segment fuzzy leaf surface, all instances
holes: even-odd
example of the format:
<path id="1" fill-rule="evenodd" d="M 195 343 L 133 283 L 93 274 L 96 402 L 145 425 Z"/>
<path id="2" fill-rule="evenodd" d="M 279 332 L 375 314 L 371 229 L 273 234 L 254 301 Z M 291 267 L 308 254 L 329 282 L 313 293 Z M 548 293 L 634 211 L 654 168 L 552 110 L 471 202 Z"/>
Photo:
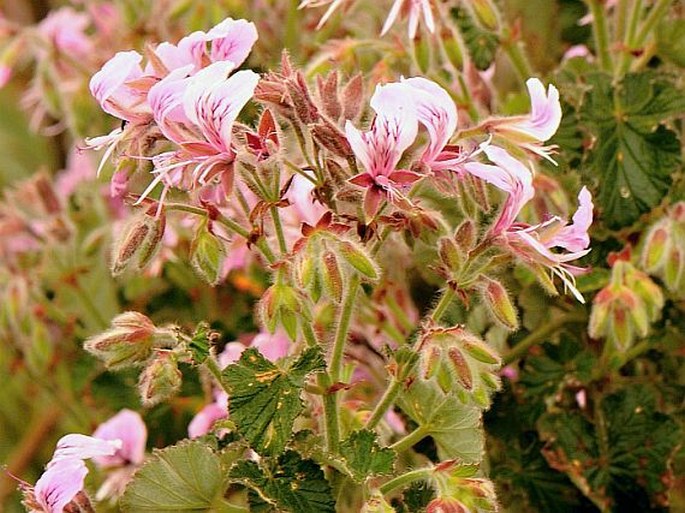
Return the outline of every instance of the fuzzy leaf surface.
<path id="1" fill-rule="evenodd" d="M 481 413 L 478 407 L 462 403 L 455 395 L 444 393 L 436 383 L 417 379 L 408 389 L 402 391 L 398 405 L 420 426 L 428 427 L 428 433 L 434 440 L 437 446 L 439 457 L 443 459 L 457 458 L 467 464 L 480 462 L 482 458 L 484 442 L 481 426 Z"/>
<path id="2" fill-rule="evenodd" d="M 121 500 L 121 507 L 124 512 L 153 512 L 157 513 L 176 512 L 202 512 L 211 509 L 220 498 L 224 491 L 224 480 L 219 458 L 211 449 L 201 442 L 181 442 L 180 444 L 157 451 L 152 456 L 136 473 Z"/>
<path id="3" fill-rule="evenodd" d="M 265 358 L 255 348 L 249 348 L 243 352 L 239 361 L 227 367 L 223 373 L 223 380 L 230 392 L 229 410 L 231 419 L 236 425 L 238 432 L 246 438 L 257 452 L 268 454 L 280 454 L 291 437 L 295 419 L 303 409 L 300 395 L 307 375 L 325 368 L 325 362 L 319 349 L 313 348 L 307 349 L 294 362 L 284 369 L 277 366 Z"/>
<path id="4" fill-rule="evenodd" d="M 392 449 L 380 447 L 377 442 L 376 436 L 373 432 L 366 430 L 361 430 L 353 433 L 345 440 L 341 442 L 340 449 L 340 453 L 344 457 L 347 467 L 356 481 L 362 482 L 368 477 L 375 475 L 387 475 L 392 473 L 395 458 L 395 454 Z"/>
<path id="5" fill-rule="evenodd" d="M 335 501 L 332 494 L 332 490 L 319 465 L 310 459 L 302 459 L 299 454 L 294 451 L 286 451 L 275 462 L 264 461 L 261 465 L 252 461 L 243 461 L 234 466 L 230 474 L 231 479 L 238 481 L 251 489 L 250 499 L 251 511 L 261 512 L 274 511 L 287 511 L 293 513 L 335 513 Z"/>

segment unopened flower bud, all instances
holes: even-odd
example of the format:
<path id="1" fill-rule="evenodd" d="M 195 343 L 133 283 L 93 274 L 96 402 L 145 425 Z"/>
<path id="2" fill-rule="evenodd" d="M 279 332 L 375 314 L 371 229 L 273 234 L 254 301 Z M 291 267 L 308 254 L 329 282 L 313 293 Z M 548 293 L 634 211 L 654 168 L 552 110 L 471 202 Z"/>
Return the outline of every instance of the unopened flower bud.
<path id="1" fill-rule="evenodd" d="M 427 380 L 436 377 L 441 367 L 442 353 L 441 348 L 433 346 L 426 351 L 424 353 L 422 360 L 421 359 L 422 375 L 423 379 Z"/>
<path id="2" fill-rule="evenodd" d="M 173 354 L 167 351 L 159 351 L 152 362 L 143 371 L 140 376 L 138 387 L 142 402 L 146 406 L 152 406 L 161 402 L 171 397 L 177 393 L 182 383 L 182 374 L 178 367 L 176 360 Z"/>
<path id="3" fill-rule="evenodd" d="M 61 210 L 61 205 L 53 184 L 49 178 L 44 174 L 41 173 L 35 178 L 33 183 L 39 200 L 44 211 L 48 214 L 58 214 Z"/>
<path id="4" fill-rule="evenodd" d="M 157 207 L 153 206 L 145 213 L 135 216 L 124 231 L 122 236 L 114 246 L 111 271 L 114 276 L 121 274 L 129 266 L 139 270 L 143 269 L 151 260 L 158 250 L 164 234 L 166 218 L 163 212 L 158 216 L 153 215 Z"/>
<path id="5" fill-rule="evenodd" d="M 205 223 L 198 230 L 192 242 L 190 250 L 190 263 L 199 276 L 212 286 L 216 285 L 221 277 L 221 271 L 223 262 L 224 250 L 224 246 L 220 240 L 209 230 Z"/>
<path id="6" fill-rule="evenodd" d="M 370 498 L 365 502 L 360 511 L 360 513 L 394 513 L 395 509 L 384 499 L 383 495 L 379 492 L 374 492 Z"/>
<path id="7" fill-rule="evenodd" d="M 308 124 L 316 122 L 319 117 L 318 110 L 312 101 L 309 91 L 304 78 L 301 72 L 297 72 L 293 77 L 286 79 L 285 84 L 293 104 L 294 110 L 297 117 L 303 124 Z"/>
<path id="8" fill-rule="evenodd" d="M 443 264 L 451 271 L 459 271 L 464 261 L 464 257 L 455 243 L 451 238 L 444 237 L 438 240 L 438 253 Z"/>
<path id="9" fill-rule="evenodd" d="M 491 31 L 497 31 L 499 27 L 499 22 L 496 10 L 491 0 L 471 0 L 470 4 L 477 20 L 478 20 L 483 27 Z"/>
<path id="10" fill-rule="evenodd" d="M 310 127 L 312 135 L 319 144 L 334 154 L 342 158 L 351 158 L 354 154 L 350 145 L 344 134 L 334 125 L 324 120 L 323 122 L 315 124 Z"/>
<path id="11" fill-rule="evenodd" d="M 665 256 L 668 252 L 669 246 L 669 241 L 668 222 L 660 222 L 652 228 L 647 236 L 644 246 L 642 257 L 643 266 L 647 271 L 651 273 L 655 271 L 663 265 Z"/>
<path id="12" fill-rule="evenodd" d="M 423 74 L 427 74 L 431 64 L 431 56 L 430 41 L 425 37 L 418 33 L 412 41 L 412 49 L 415 60 L 420 70 Z"/>
<path id="13" fill-rule="evenodd" d="M 321 269 L 323 279 L 323 283 L 329 295 L 333 298 L 336 303 L 340 302 L 342 298 L 343 288 L 343 280 L 341 271 L 335 253 L 327 250 L 323 255 Z"/>
<path id="14" fill-rule="evenodd" d="M 472 219 L 465 219 L 459 226 L 455 232 L 454 239 L 457 245 L 462 252 L 466 253 L 472 248 L 476 241 L 477 229 Z"/>
<path id="15" fill-rule="evenodd" d="M 470 510 L 466 508 L 466 506 L 457 499 L 449 497 L 439 497 L 433 500 L 426 506 L 426 513 L 470 513 Z"/>
<path id="16" fill-rule="evenodd" d="M 609 319 L 609 315 L 611 311 L 611 304 L 614 298 L 614 295 L 612 289 L 608 287 L 603 289 L 595 296 L 588 326 L 588 332 L 591 337 L 596 339 L 604 336 L 607 330 Z"/>
<path id="17" fill-rule="evenodd" d="M 445 26 L 441 31 L 441 40 L 443 49 L 447 58 L 454 68 L 459 71 L 463 71 L 464 57 L 464 53 L 461 42 L 456 34 L 452 30 Z"/>
<path id="18" fill-rule="evenodd" d="M 342 98 L 343 118 L 346 120 L 353 120 L 358 116 L 362 109 L 363 93 L 363 79 L 361 73 L 356 75 L 347 83 L 342 92 Z"/>
<path id="19" fill-rule="evenodd" d="M 119 315 L 112 320 L 112 328 L 105 332 L 87 339 L 84 344 L 85 349 L 101 359 L 109 369 L 118 369 L 141 364 L 148 360 L 152 353 L 154 345 L 154 339 L 157 329 L 148 317 L 136 312 L 126 312 Z"/>
<path id="20" fill-rule="evenodd" d="M 507 329 L 514 331 L 518 329 L 519 323 L 516 311 L 507 291 L 500 282 L 486 277 L 481 277 L 482 289 L 482 296 L 485 303 L 496 320 Z"/>
<path id="21" fill-rule="evenodd" d="M 473 376 L 470 368 L 464 356 L 459 349 L 455 347 L 451 347 L 448 351 L 448 357 L 457 378 L 462 387 L 470 391 L 473 387 Z"/>
<path id="22" fill-rule="evenodd" d="M 338 75 L 336 70 L 330 72 L 326 78 L 317 77 L 317 83 L 319 95 L 323 106 L 324 113 L 333 121 L 337 121 L 343 111 L 338 96 Z"/>
<path id="23" fill-rule="evenodd" d="M 485 342 L 474 336 L 466 336 L 461 346 L 470 356 L 483 363 L 500 366 L 501 360 L 498 354 Z"/>
<path id="24" fill-rule="evenodd" d="M 350 241 L 344 240 L 339 242 L 339 249 L 341 255 L 347 263 L 365 277 L 373 281 L 379 280 L 380 272 L 377 265 L 361 246 Z"/>
<path id="25" fill-rule="evenodd" d="M 682 249 L 677 246 L 672 246 L 666 258 L 663 274 L 664 281 L 670 290 L 678 290 L 683 275 L 683 271 L 685 267 L 685 260 Z"/>

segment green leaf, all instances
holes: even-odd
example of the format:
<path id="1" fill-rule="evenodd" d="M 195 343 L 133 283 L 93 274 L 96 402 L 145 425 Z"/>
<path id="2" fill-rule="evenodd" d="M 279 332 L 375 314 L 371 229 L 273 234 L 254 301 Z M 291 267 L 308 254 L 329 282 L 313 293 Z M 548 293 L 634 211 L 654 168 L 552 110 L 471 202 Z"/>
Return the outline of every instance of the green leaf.
<path id="1" fill-rule="evenodd" d="M 602 74 L 591 75 L 588 79 L 591 88 L 581 109 L 580 118 L 590 126 L 596 144 L 590 155 L 590 169 L 599 182 L 597 200 L 601 207 L 604 220 L 610 228 L 618 228 L 634 223 L 638 217 L 660 203 L 672 183 L 672 176 L 680 162 L 680 145 L 676 133 L 660 124 L 685 109 L 685 99 L 669 78 L 648 73 L 627 75 L 621 84 L 614 85 L 610 76 Z"/>
<path id="2" fill-rule="evenodd" d="M 408 389 L 401 392 L 398 403 L 402 410 L 406 413 L 433 438 L 437 446 L 440 459 L 447 459 L 458 458 L 464 463 L 476 463 L 481 461 L 483 453 L 483 434 L 481 428 L 481 418 L 480 409 L 475 406 L 463 404 L 455 395 L 443 392 L 436 383 L 422 380 L 417 378 Z"/>
<path id="3" fill-rule="evenodd" d="M 340 443 L 340 452 L 346 462 L 346 466 L 350 471 L 354 479 L 358 482 L 362 482 L 368 477 L 375 475 L 387 475 L 392 473 L 395 457 L 395 453 L 392 449 L 380 447 L 377 442 L 375 433 L 367 430 L 361 430 L 353 433 L 345 440 Z"/>
<path id="4" fill-rule="evenodd" d="M 496 34 L 482 29 L 475 23 L 468 12 L 464 9 L 454 7 L 450 12 L 458 28 L 467 47 L 472 60 L 478 70 L 483 71 L 490 67 L 495 58 L 496 53 L 499 43 L 499 39 Z"/>
<path id="5" fill-rule="evenodd" d="M 153 512 L 157 513 L 174 512 L 197 512 L 209 510 L 223 494 L 224 488 L 223 474 L 218 456 L 202 442 L 186 442 L 154 452 L 152 456 L 136 473 L 121 500 L 121 507 L 124 512 Z"/>
<path id="6" fill-rule="evenodd" d="M 193 362 L 197 364 L 203 363 L 209 355 L 209 346 L 210 348 L 209 336 L 211 332 L 209 325 L 205 322 L 198 324 L 198 325 L 192 339 L 188 345 L 193 357 Z"/>
<path id="7" fill-rule="evenodd" d="M 635 385 L 608 396 L 602 400 L 592 422 L 579 413 L 558 413 L 545 415 L 539 422 L 541 436 L 547 443 L 544 455 L 552 467 L 566 473 L 585 495 L 603 510 L 622 511 L 626 508 L 631 511 L 648 511 L 653 503 L 665 506 L 668 483 L 672 481 L 670 463 L 682 435 L 678 424 L 669 416 L 655 411 L 656 401 L 651 391 L 643 385 Z"/>
<path id="8" fill-rule="evenodd" d="M 249 348 L 243 352 L 239 361 L 223 370 L 223 379 L 230 392 L 229 410 L 231 419 L 235 422 L 238 432 L 248 440 L 255 451 L 270 454 L 278 454 L 282 452 L 287 442 L 291 438 L 294 421 L 304 407 L 300 396 L 307 374 L 325 369 L 325 362 L 319 348 L 308 348 L 286 369 L 278 367 L 265 358 L 255 348 Z"/>
<path id="9" fill-rule="evenodd" d="M 275 462 L 263 461 L 261 465 L 251 461 L 240 462 L 231 469 L 230 477 L 250 488 L 253 492 L 250 497 L 251 511 L 288 511 L 294 513 L 335 513 L 335 503 L 331 488 L 320 467 L 314 461 L 302 458 L 295 451 L 287 451 Z"/>

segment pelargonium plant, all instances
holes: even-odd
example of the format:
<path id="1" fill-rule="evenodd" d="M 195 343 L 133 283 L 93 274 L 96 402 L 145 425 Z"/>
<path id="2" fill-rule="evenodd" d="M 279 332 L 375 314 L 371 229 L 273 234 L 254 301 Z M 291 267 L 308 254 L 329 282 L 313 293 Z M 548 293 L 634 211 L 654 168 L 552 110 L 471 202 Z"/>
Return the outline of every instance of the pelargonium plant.
<path id="1" fill-rule="evenodd" d="M 504 17 L 493 1 L 396 0 L 380 7 L 364 1 L 236 2 L 221 2 L 100 3 L 56 9 L 35 27 L 24 28 L 0 16 L 0 86 L 29 54 L 36 76 L 23 98 L 34 128 L 53 136 L 66 130 L 76 140 L 63 173 L 55 180 L 42 173 L 6 191 L 0 211 L 2 298 L 0 334 L 14 340 L 29 379 L 51 392 L 53 401 L 35 430 L 49 432 L 64 409 L 71 420 L 41 475 L 29 482 L 16 477 L 27 512 L 372 512 L 618 511 L 617 507 L 667 507 L 679 434 L 676 384 L 658 382 L 658 395 L 643 384 L 659 373 L 675 375 L 681 367 L 677 321 L 685 280 L 685 203 L 664 199 L 678 163 L 675 114 L 683 107 L 673 79 L 649 58 L 665 55 L 655 29 L 673 9 L 668 2 L 588 1 L 589 13 L 576 21 L 593 26 L 592 45 L 569 48 L 557 73 L 542 81 L 521 47 L 527 27 Z M 658 336 L 666 340 L 663 361 L 644 358 Z M 510 80 L 521 90 L 512 101 L 498 82 Z M 59 305 L 74 303 L 80 314 L 64 314 Z M 78 188 L 97 177 L 98 186 L 87 194 Z M 92 102 L 106 121 L 93 124 Z"/>

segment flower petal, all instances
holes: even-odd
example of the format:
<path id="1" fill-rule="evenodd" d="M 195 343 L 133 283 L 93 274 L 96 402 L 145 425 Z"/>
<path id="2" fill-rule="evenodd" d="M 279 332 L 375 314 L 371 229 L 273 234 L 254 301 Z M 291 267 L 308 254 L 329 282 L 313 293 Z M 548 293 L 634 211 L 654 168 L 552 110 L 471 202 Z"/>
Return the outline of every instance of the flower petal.
<path id="1" fill-rule="evenodd" d="M 246 59 L 258 38 L 258 34 L 254 23 L 242 19 L 236 20 L 228 18 L 211 29 L 207 34 L 207 38 L 211 43 L 210 57 L 213 62 L 222 61 L 232 61 L 236 67 L 240 66 Z"/>
<path id="2" fill-rule="evenodd" d="M 112 456 L 100 456 L 94 458 L 94 462 L 101 467 L 122 466 L 128 464 L 140 465 L 144 461 L 147 436 L 147 427 L 138 413 L 128 409 L 123 409 L 113 417 L 99 426 L 93 434 L 93 437 L 103 440 L 110 441 L 120 440 L 122 444 L 121 448 Z"/>
<path id="3" fill-rule="evenodd" d="M 113 456 L 123 445 L 121 440 L 103 440 L 89 436 L 80 434 L 69 434 L 62 437 L 57 443 L 56 449 L 51 460 L 48 464 L 48 468 L 63 460 L 72 459 L 87 459 L 100 456 Z"/>
<path id="4" fill-rule="evenodd" d="M 88 469 L 85 464 L 81 459 L 71 459 L 60 460 L 53 465 L 49 466 L 36 483 L 34 491 L 36 499 L 40 505 L 44 507 L 46 513 L 63 513 L 64 509 L 83 488 L 85 478 L 88 473 Z"/>

